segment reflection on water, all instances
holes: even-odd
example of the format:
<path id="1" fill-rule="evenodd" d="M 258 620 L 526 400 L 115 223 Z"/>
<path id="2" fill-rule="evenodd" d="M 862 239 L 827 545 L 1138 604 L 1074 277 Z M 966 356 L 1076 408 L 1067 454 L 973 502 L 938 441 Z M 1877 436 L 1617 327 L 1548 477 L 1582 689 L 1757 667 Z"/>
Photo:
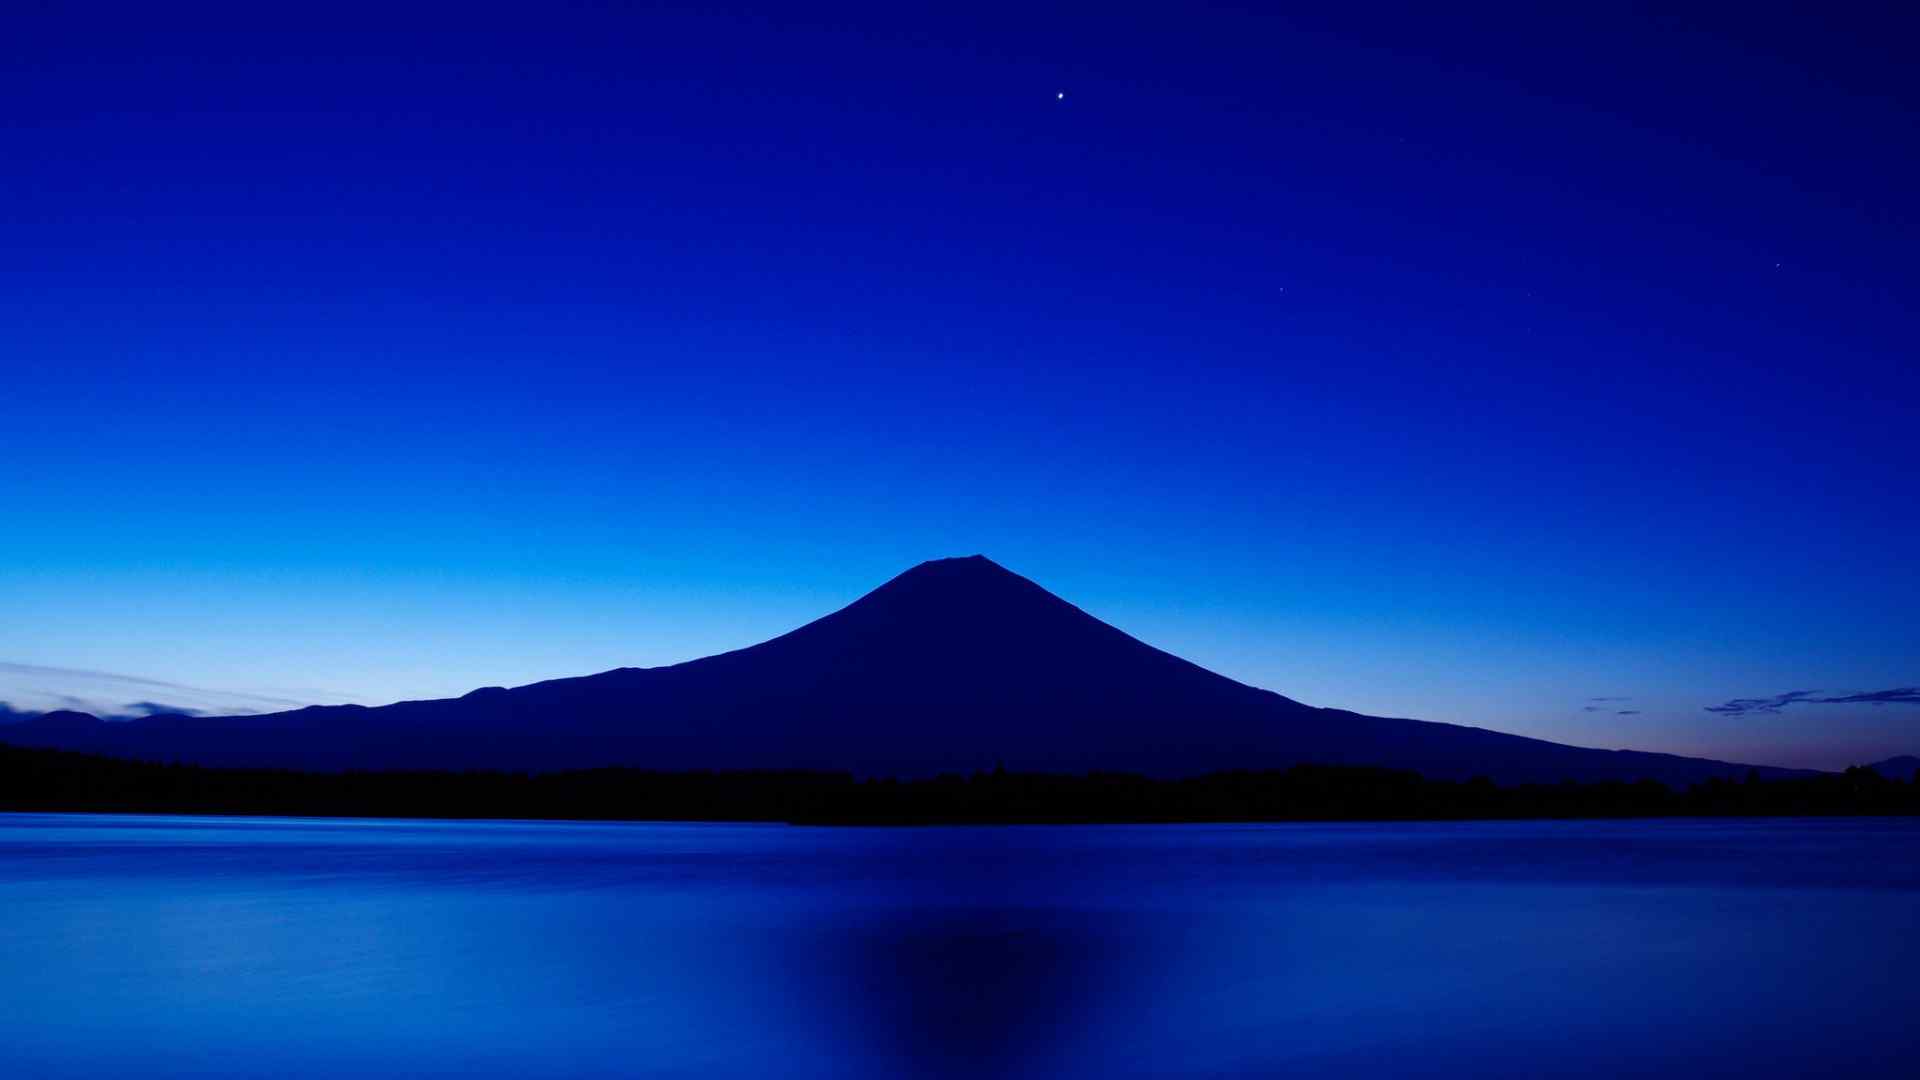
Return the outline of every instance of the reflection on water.
<path id="1" fill-rule="evenodd" d="M 0 815 L 0 1075 L 1022 1076 L 1115 1075 L 1797 1076 L 1862 1068 L 1899 1076 L 1919 1057 L 1920 826 L 1898 821 L 1527 823 L 856 830 L 742 826 L 317 821 Z"/>

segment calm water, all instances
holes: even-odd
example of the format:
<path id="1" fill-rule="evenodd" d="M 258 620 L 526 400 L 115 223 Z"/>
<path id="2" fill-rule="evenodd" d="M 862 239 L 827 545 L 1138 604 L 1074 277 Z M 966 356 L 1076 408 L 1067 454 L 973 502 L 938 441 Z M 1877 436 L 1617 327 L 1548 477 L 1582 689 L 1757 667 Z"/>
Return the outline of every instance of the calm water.
<path id="1" fill-rule="evenodd" d="M 1187 1075 L 1796 1076 L 1857 1068 L 1908 1076 L 1920 1057 L 1920 827 L 1911 821 L 1416 824 L 865 830 L 712 825 L 468 823 L 0 815 L 0 1076 L 600 1075 L 707 1076 Z"/>

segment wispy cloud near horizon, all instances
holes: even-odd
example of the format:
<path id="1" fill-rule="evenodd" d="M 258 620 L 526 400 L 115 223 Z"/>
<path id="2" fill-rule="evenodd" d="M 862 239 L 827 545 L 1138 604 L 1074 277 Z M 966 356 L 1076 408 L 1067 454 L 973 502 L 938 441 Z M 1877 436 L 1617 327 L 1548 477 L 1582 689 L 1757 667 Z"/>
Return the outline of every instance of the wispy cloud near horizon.
<path id="1" fill-rule="evenodd" d="M 1859 692 L 1820 696 L 1824 692 L 1819 690 L 1795 690 L 1770 697 L 1733 699 L 1722 704 L 1705 707 L 1705 711 L 1726 715 L 1739 715 L 1751 713 L 1771 714 L 1780 712 L 1790 705 L 1815 704 L 1865 704 L 1874 705 L 1903 704 L 1920 705 L 1920 687 L 1904 687 L 1877 691 Z"/>
<path id="2" fill-rule="evenodd" d="M 348 695 L 281 690 L 266 691 L 213 689 L 165 680 L 104 671 L 0 661 L 0 720 L 25 717 L 56 710 L 75 710 L 113 719 L 127 719 L 167 713 L 198 715 L 245 715 L 284 711 L 317 703 L 353 702 Z"/>
<path id="3" fill-rule="evenodd" d="M 1581 705 L 1581 711 L 1587 713 L 1611 712 L 1615 715 L 1639 715 L 1640 710 L 1617 708 L 1615 707 L 1634 700 L 1632 696 L 1595 696 L 1586 699 L 1589 704 Z"/>

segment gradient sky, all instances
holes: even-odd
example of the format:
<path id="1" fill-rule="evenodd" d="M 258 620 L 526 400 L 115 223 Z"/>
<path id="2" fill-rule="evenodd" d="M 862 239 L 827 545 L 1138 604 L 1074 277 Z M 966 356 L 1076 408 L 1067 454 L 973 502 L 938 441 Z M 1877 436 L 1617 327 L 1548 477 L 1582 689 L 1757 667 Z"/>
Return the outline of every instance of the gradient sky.
<path id="1" fill-rule="evenodd" d="M 416 18 L 404 6 L 29 8 L 0 37 L 0 512 L 0 701 L 58 692 L 50 667 L 278 698 L 378 702 L 698 656 L 784 632 L 925 558 L 982 552 L 1155 645 L 1310 703 L 1482 725 L 1567 741 L 1829 767 L 1920 750 L 1920 704 L 1802 703 L 1713 713 L 1708 706 L 1810 689 L 1830 697 L 1920 684 L 1920 305 L 1915 302 L 1920 99 L 1905 50 L 1916 27 L 1854 15 L 1628 16 L 1365 7 L 1260 16 L 1195 6 L 796 6 L 783 14 L 543 4 Z"/>

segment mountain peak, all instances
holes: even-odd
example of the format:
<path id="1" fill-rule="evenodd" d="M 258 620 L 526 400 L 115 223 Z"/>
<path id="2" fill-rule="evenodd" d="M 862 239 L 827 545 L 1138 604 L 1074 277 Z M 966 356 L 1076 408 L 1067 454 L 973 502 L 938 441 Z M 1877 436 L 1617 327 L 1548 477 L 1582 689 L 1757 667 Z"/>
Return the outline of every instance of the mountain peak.
<path id="1" fill-rule="evenodd" d="M 314 768 L 554 769 L 621 765 L 664 770 L 729 768 L 837 770 L 872 776 L 930 775 L 1002 764 L 1015 770 L 1190 775 L 1221 769 L 1274 769 L 1309 763 L 1412 769 L 1436 778 L 1555 783 L 1563 779 L 1657 779 L 1674 785 L 1746 773 L 1747 766 L 1685 758 L 1583 749 L 1474 728 L 1313 708 L 1205 669 L 1140 641 L 981 554 L 922 562 L 833 613 L 772 639 L 726 653 L 657 668 L 616 670 L 509 689 L 482 688 L 462 698 L 404 702 L 372 708 L 330 707 L 251 717 L 167 717 L 108 723 L 78 716 L 6 727 L 6 741 L 211 764 Z"/>
<path id="2" fill-rule="evenodd" d="M 1038 585 L 980 554 L 928 560 L 913 566 L 883 584 L 868 595 L 875 595 L 904 590 L 917 592 L 925 588 L 970 590 L 983 588 L 1004 590 L 1008 586 L 1044 592 Z"/>
<path id="3" fill-rule="evenodd" d="M 909 568 L 860 599 L 849 610 L 871 611 L 880 608 L 898 611 L 914 610 L 924 614 L 952 616 L 963 610 L 977 611 L 983 618 L 993 614 L 1012 615 L 1024 609 L 1030 611 L 1036 603 L 1077 612 L 1071 605 L 1028 579 L 979 554 L 930 560 Z"/>
<path id="4" fill-rule="evenodd" d="M 938 558 L 919 563 L 899 576 L 914 574 L 952 574 L 989 572 L 1011 576 L 1018 576 L 981 554 Z"/>

